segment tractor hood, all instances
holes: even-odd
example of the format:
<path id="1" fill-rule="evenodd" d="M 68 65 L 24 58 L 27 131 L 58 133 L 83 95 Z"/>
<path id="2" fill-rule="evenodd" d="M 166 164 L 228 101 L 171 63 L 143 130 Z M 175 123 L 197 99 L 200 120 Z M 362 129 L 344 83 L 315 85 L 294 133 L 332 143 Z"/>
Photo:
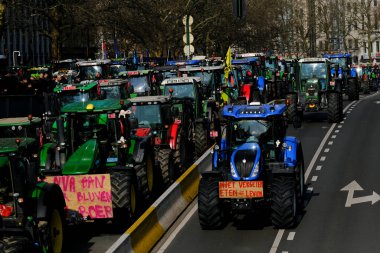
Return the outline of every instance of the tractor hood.
<path id="1" fill-rule="evenodd" d="M 87 174 L 93 169 L 95 165 L 95 160 L 98 152 L 98 144 L 96 139 L 90 139 L 82 145 L 73 153 L 65 164 L 63 168 L 62 173 L 64 175 Z"/>
<path id="2" fill-rule="evenodd" d="M 254 180 L 258 178 L 260 165 L 259 164 L 261 153 L 261 149 L 257 143 L 245 143 L 236 149 L 232 152 L 231 161 L 231 175 L 234 180 Z"/>

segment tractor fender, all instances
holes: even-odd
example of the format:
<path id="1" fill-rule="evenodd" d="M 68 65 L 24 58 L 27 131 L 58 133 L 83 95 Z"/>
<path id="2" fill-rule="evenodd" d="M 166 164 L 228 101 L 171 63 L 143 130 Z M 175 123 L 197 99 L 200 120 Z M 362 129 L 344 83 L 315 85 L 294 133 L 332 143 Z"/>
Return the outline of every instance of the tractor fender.
<path id="1" fill-rule="evenodd" d="M 272 174 L 277 174 L 275 175 L 282 174 L 291 174 L 295 172 L 295 167 L 291 166 L 285 166 L 287 165 L 283 162 L 270 162 L 269 164 L 268 162 L 269 172 L 270 170 Z"/>
<path id="2" fill-rule="evenodd" d="M 66 206 L 64 195 L 61 189 L 57 184 L 51 183 L 42 182 L 38 182 L 33 192 L 33 198 L 36 198 L 37 206 L 37 219 L 46 219 L 49 214 L 52 208 L 64 209 Z"/>
<path id="3" fill-rule="evenodd" d="M 134 161 L 137 163 L 142 163 L 146 155 L 150 153 L 148 149 L 151 138 L 150 136 L 146 136 L 148 137 L 139 138 L 139 140 L 136 140 L 135 148 L 133 154 Z"/>
<path id="4" fill-rule="evenodd" d="M 177 137 L 179 133 L 181 121 L 179 120 L 175 120 L 173 124 L 169 127 L 168 136 L 169 134 L 169 142 L 170 148 L 174 150 L 176 147 Z"/>
<path id="5" fill-rule="evenodd" d="M 283 141 L 284 145 L 285 143 L 284 152 L 284 161 L 285 167 L 296 167 L 297 165 L 297 151 L 299 143 L 296 137 L 290 136 L 286 136 Z"/>
<path id="6" fill-rule="evenodd" d="M 48 156 L 49 151 L 50 151 L 56 148 L 57 144 L 55 143 L 47 143 L 43 145 L 40 152 L 40 162 L 39 167 L 40 165 L 40 169 L 44 169 L 46 165 L 46 161 Z"/>

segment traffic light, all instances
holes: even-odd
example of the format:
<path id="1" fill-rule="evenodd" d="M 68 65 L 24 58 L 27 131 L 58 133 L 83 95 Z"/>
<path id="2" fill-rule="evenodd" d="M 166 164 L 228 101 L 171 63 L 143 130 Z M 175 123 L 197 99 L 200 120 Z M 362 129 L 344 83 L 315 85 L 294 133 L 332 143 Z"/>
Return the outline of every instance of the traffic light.
<path id="1" fill-rule="evenodd" d="M 236 17 L 241 19 L 245 17 L 246 13 L 246 0 L 232 0 L 233 2 L 233 12 Z"/>

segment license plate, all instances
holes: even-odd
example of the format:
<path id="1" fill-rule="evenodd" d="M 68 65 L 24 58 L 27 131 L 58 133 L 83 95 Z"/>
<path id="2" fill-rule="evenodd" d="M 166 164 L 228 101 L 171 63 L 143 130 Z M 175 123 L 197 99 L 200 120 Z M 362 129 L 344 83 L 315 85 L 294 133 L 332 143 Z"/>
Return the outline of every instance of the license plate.
<path id="1" fill-rule="evenodd" d="M 219 183 L 219 197 L 222 198 L 262 198 L 263 196 L 263 181 L 222 181 L 220 182 Z"/>

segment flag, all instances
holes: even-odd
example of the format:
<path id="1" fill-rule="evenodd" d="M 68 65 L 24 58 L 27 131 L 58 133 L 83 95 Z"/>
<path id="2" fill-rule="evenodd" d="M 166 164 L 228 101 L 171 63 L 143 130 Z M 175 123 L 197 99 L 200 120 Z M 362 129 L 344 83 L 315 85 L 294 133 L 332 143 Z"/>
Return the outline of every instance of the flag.
<path id="1" fill-rule="evenodd" d="M 134 49 L 133 54 L 133 64 L 136 65 L 137 65 L 138 62 L 136 49 Z"/>
<path id="2" fill-rule="evenodd" d="M 224 74 L 225 78 L 226 79 L 228 80 L 229 73 L 232 69 L 232 61 L 231 52 L 231 48 L 229 47 L 226 55 L 225 62 Z"/>
<path id="3" fill-rule="evenodd" d="M 115 34 L 114 39 L 114 46 L 115 58 L 118 58 L 119 54 L 119 48 L 116 36 Z"/>
<path id="4" fill-rule="evenodd" d="M 107 59 L 107 55 L 106 44 L 103 38 L 102 41 L 102 57 L 103 61 L 105 59 Z"/>

